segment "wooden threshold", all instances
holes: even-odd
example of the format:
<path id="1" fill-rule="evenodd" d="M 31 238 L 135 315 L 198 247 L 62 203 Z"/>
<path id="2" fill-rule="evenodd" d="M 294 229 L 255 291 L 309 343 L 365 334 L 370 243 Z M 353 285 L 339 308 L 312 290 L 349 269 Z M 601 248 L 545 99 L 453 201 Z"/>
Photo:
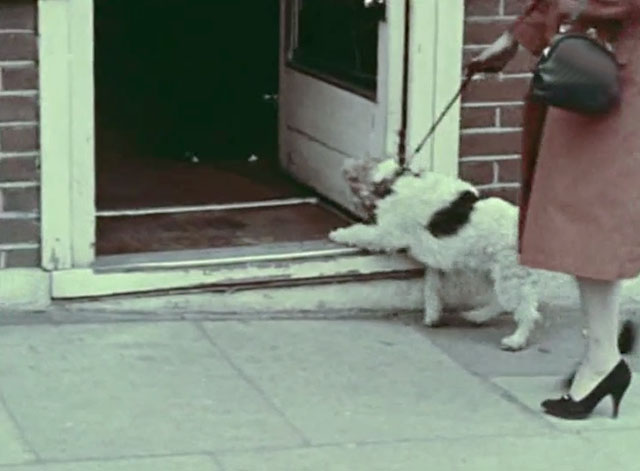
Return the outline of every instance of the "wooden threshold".
<path id="1" fill-rule="evenodd" d="M 141 254 L 125 256 L 100 257 L 92 268 L 64 270 L 52 272 L 52 298 L 59 299 L 102 297 L 129 294 L 149 294 L 181 290 L 204 288 L 231 290 L 235 287 L 260 286 L 276 283 L 280 285 L 307 283 L 312 284 L 321 280 L 336 279 L 356 281 L 373 275 L 382 277 L 422 271 L 424 267 L 402 254 L 370 254 L 320 241 L 293 245 L 270 246 L 271 253 L 265 253 L 265 247 L 256 247 L 252 250 L 262 249 L 262 253 L 249 253 L 249 249 L 233 252 L 220 249 L 206 252 Z"/>
<path id="2" fill-rule="evenodd" d="M 307 197 L 303 198 L 288 198 L 260 201 L 241 202 L 221 204 L 176 206 L 149 208 L 107 210 L 101 210 L 96 212 L 97 217 L 111 217 L 134 216 L 183 213 L 209 211 L 225 211 L 243 209 L 272 208 L 276 207 L 297 205 L 304 204 L 318 204 L 319 200 L 315 197 Z"/>
<path id="3" fill-rule="evenodd" d="M 204 267 L 213 267 L 225 265 L 307 259 L 336 256 L 352 255 L 362 253 L 360 249 L 342 246 L 325 240 L 318 241 L 294 242 L 241 247 L 220 248 L 197 250 L 185 250 L 116 255 L 99 256 L 93 266 L 94 271 L 98 273 L 151 270 L 158 269 L 182 269 Z"/>

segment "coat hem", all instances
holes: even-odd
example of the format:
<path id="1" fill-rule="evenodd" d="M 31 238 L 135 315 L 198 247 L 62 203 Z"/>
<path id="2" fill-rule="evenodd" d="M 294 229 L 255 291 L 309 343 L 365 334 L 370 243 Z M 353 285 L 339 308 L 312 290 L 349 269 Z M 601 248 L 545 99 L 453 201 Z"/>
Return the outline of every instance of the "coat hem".
<path id="1" fill-rule="evenodd" d="M 519 260 L 520 264 L 529 268 L 538 269 L 567 274 L 576 277 L 586 278 L 603 281 L 613 281 L 634 278 L 640 274 L 640 265 L 632 269 L 622 270 L 614 272 L 609 270 L 605 272 L 596 270 L 592 267 L 574 266 L 564 263 L 561 260 L 551 261 L 545 258 L 538 258 L 535 256 L 519 253 Z"/>

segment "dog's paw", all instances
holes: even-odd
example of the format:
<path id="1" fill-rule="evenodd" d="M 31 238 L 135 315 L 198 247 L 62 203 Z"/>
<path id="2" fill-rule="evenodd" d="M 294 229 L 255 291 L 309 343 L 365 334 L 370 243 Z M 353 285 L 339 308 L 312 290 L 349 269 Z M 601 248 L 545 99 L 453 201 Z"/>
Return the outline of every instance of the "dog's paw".
<path id="1" fill-rule="evenodd" d="M 499 314 L 494 310 L 485 308 L 476 309 L 467 311 L 460 312 L 460 317 L 474 324 L 479 326 L 484 324 Z"/>
<path id="2" fill-rule="evenodd" d="M 423 324 L 428 327 L 433 328 L 439 327 L 443 325 L 442 319 L 440 318 L 435 318 L 425 317 L 423 320 Z"/>
<path id="3" fill-rule="evenodd" d="M 331 241 L 342 244 L 350 245 L 350 242 L 347 229 L 345 228 L 340 228 L 330 232 L 328 236 Z"/>
<path id="4" fill-rule="evenodd" d="M 425 319 L 421 322 L 428 327 L 434 329 L 437 327 L 441 327 L 444 325 L 442 321 L 442 319 Z"/>
<path id="5" fill-rule="evenodd" d="M 526 339 L 524 339 L 517 335 L 512 335 L 507 337 L 506 337 L 501 340 L 501 349 L 507 351 L 519 351 L 525 348 L 527 343 Z"/>

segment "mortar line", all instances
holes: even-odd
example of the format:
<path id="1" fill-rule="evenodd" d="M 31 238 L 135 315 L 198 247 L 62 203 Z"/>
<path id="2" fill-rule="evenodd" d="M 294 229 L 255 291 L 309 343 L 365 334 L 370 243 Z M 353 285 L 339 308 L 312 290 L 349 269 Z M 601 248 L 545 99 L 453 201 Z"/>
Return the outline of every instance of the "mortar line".
<path id="1" fill-rule="evenodd" d="M 271 406 L 296 434 L 302 441 L 303 445 L 310 445 L 311 443 L 302 430 L 291 421 L 291 420 L 266 393 L 244 370 L 238 366 L 226 351 L 219 346 L 205 328 L 201 321 L 194 321 L 196 327 L 208 342 L 217 352 L 232 368 L 242 379 L 254 389 L 265 402 Z"/>

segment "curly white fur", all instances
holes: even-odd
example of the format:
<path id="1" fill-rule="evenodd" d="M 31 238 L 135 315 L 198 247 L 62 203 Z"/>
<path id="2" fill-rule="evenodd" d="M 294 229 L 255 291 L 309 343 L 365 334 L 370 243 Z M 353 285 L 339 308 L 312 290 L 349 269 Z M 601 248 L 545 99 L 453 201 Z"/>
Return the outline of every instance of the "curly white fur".
<path id="1" fill-rule="evenodd" d="M 538 307 L 538 288 L 541 272 L 519 265 L 517 251 L 517 207 L 499 198 L 481 199 L 475 203 L 468 222 L 453 236 L 434 237 L 427 228 L 434 214 L 448 205 L 467 190 L 477 195 L 479 191 L 467 182 L 428 171 L 419 176 L 404 173 L 393 181 L 399 170 L 394 160 L 390 159 L 372 168 L 367 163 L 357 163 L 346 169 L 356 198 L 361 201 L 363 195 L 371 199 L 371 187 L 378 185 L 378 191 L 386 194 L 375 206 L 375 224 L 357 224 L 331 232 L 329 236 L 333 241 L 374 251 L 394 251 L 406 249 L 411 256 L 426 266 L 424 322 L 428 325 L 437 325 L 446 306 L 466 304 L 473 308 L 462 313 L 463 317 L 475 323 L 483 323 L 503 312 L 513 312 L 517 327 L 514 333 L 502 339 L 501 344 L 503 349 L 516 350 L 524 348 L 537 321 L 541 318 Z M 380 185 L 387 181 L 389 188 L 380 190 Z"/>

